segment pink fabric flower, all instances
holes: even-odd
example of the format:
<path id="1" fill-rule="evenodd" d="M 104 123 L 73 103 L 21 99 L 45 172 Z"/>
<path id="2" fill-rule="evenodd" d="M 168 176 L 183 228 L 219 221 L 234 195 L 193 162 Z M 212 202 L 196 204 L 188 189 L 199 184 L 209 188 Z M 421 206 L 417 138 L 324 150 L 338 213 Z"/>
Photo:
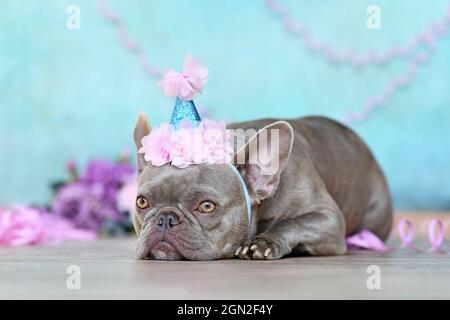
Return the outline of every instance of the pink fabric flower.
<path id="1" fill-rule="evenodd" d="M 40 245 L 57 244 L 67 239 L 82 240 L 89 240 L 95 238 L 95 233 L 89 231 L 77 229 L 69 222 L 57 216 L 36 208 L 17 205 L 5 208 L 0 208 L 0 246 L 4 246 L 15 247 L 29 245 Z"/>
<path id="2" fill-rule="evenodd" d="M 186 120 L 181 121 L 179 128 L 176 130 L 171 126 L 166 123 L 153 129 L 150 134 L 142 139 L 142 148 L 138 151 L 144 154 L 145 160 L 150 162 L 155 166 L 160 166 L 168 163 L 179 168 L 185 168 L 193 164 L 199 164 L 203 163 L 216 164 L 227 163 L 231 162 L 232 149 L 229 139 L 230 136 L 226 129 L 225 123 L 206 119 L 194 126 L 192 122 Z"/>
<path id="3" fill-rule="evenodd" d="M 192 100 L 195 94 L 202 91 L 207 81 L 208 69 L 195 60 L 192 56 L 188 54 L 185 59 L 184 68 L 183 72 L 179 73 L 173 70 L 167 72 L 159 83 L 166 95 L 174 97 L 178 96 L 181 100 Z"/>
<path id="4" fill-rule="evenodd" d="M 203 127 L 203 144 L 206 150 L 204 150 L 205 156 L 205 161 L 209 163 L 227 163 L 231 162 L 231 155 L 233 152 L 233 150 L 229 140 L 230 138 L 230 134 L 226 129 L 226 125 L 224 121 L 219 122 L 213 121 L 209 119 L 205 119 L 202 123 Z"/>
<path id="5" fill-rule="evenodd" d="M 141 142 L 143 146 L 139 149 L 139 153 L 143 153 L 145 160 L 150 162 L 156 166 L 160 166 L 165 164 L 170 161 L 171 137 L 172 131 L 172 127 L 168 123 L 164 123 L 159 126 L 152 129 L 151 134 L 144 137 Z"/>
<path id="6" fill-rule="evenodd" d="M 191 142 L 191 130 L 184 128 L 180 127 L 178 130 L 174 130 L 171 138 L 172 146 L 170 153 L 170 160 L 171 164 L 179 168 L 185 168 L 189 166 L 193 161 L 193 150 Z"/>

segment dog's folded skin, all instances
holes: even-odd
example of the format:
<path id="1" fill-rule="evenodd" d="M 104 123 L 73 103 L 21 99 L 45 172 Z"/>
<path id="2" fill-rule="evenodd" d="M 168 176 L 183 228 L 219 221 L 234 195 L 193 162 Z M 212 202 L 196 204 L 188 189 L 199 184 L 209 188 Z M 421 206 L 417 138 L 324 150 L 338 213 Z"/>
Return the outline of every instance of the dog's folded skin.
<path id="1" fill-rule="evenodd" d="M 347 253 L 345 237 L 364 229 L 370 230 L 382 239 L 387 239 L 392 223 L 392 212 L 390 196 L 384 175 L 369 150 L 357 135 L 343 125 L 323 117 L 308 117 L 292 120 L 266 119 L 228 125 L 229 129 L 279 129 L 279 168 L 269 174 L 262 174 L 260 165 L 250 161 L 237 165 L 250 193 L 253 213 L 253 224 L 249 238 L 245 201 L 238 177 L 227 164 L 194 165 L 184 169 L 179 169 L 169 165 L 154 167 L 144 161 L 142 154 L 138 154 L 138 196 L 149 205 L 144 208 L 137 207 L 133 219 L 138 238 L 135 251 L 137 259 L 194 260 L 207 260 L 237 257 L 244 259 L 278 259 L 289 254 L 334 255 Z M 139 149 L 142 137 L 150 132 L 150 128 L 144 116 L 140 115 L 134 133 L 135 143 Z M 252 155 L 248 145 L 242 151 L 247 160 Z"/>

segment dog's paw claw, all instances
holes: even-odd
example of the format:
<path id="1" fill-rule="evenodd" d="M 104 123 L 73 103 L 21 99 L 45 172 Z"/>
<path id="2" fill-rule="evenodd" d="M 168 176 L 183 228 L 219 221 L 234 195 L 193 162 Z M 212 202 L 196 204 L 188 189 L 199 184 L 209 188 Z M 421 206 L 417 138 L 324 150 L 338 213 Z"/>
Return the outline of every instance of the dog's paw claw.
<path id="1" fill-rule="evenodd" d="M 236 254 L 239 258 L 243 259 L 264 260 L 277 259 L 281 257 L 274 253 L 278 252 L 279 253 L 280 251 L 275 243 L 266 240 L 261 238 L 255 238 L 257 239 L 250 240 L 245 243 L 240 247 L 236 250 Z"/>
<path id="2" fill-rule="evenodd" d="M 255 251 L 252 256 L 252 259 L 256 260 L 260 259 L 264 259 L 264 257 L 262 256 L 260 251 Z"/>

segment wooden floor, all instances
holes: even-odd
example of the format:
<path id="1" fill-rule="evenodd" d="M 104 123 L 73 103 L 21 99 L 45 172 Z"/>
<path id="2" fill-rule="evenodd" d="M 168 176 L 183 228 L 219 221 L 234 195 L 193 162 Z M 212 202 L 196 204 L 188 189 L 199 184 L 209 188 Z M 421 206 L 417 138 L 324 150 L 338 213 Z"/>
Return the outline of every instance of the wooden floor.
<path id="1" fill-rule="evenodd" d="M 112 298 L 137 299 L 287 299 L 321 298 L 354 299 L 431 298 L 435 299 L 450 298 L 450 254 L 421 254 L 402 250 L 387 254 L 368 252 L 357 252 L 345 256 L 289 258 L 276 261 L 253 261 L 229 260 L 206 262 L 187 262 L 135 261 L 132 256 L 133 239 L 105 239 L 89 242 L 73 242 L 54 247 L 39 247 L 10 249 L 0 248 L 0 299 L 24 298 L 43 299 L 49 298 L 70 299 Z M 68 265 L 78 265 L 81 271 L 81 290 L 69 290 L 66 285 L 68 274 L 66 273 Z M 369 265 L 378 265 L 381 271 L 381 290 L 368 290 L 366 283 L 368 275 L 366 272 Z"/>

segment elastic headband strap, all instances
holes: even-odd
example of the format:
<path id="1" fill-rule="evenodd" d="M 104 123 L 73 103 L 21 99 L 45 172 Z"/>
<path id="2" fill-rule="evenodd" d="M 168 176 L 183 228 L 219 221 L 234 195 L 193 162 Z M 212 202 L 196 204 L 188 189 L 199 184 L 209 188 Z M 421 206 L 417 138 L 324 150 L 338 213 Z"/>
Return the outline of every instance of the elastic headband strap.
<path id="1" fill-rule="evenodd" d="M 251 236 L 252 222 L 252 209 L 251 205 L 250 196 L 246 185 L 241 175 L 237 169 L 234 165 L 230 164 L 230 166 L 232 170 L 236 175 L 237 176 L 243 192 L 246 204 L 248 220 L 248 238 L 252 237 Z"/>

